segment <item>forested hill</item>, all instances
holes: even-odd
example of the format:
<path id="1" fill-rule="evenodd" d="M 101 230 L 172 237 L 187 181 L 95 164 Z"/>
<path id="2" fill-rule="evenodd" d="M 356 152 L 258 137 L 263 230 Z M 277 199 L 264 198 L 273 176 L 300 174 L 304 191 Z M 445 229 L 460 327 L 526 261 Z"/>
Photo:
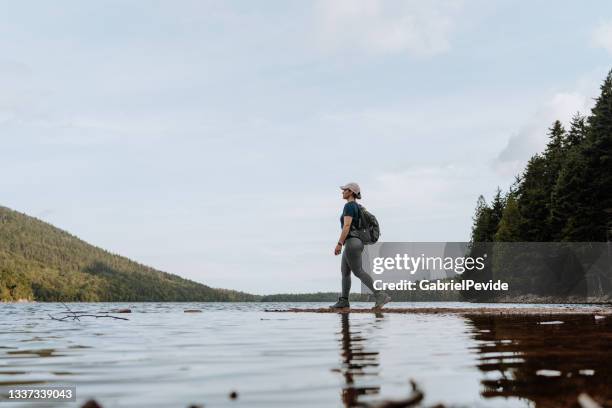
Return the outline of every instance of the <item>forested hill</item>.
<path id="1" fill-rule="evenodd" d="M 40 220 L 0 206 L 0 300 L 14 300 L 23 299 L 43 301 L 246 301 L 259 300 L 258 296 L 235 291 L 214 288 L 145 266 L 91 245 L 68 233 Z"/>
<path id="2" fill-rule="evenodd" d="M 600 88 L 600 93 L 590 114 L 586 117 L 577 112 L 567 129 L 556 120 L 548 130 L 549 141 L 543 153 L 533 155 L 522 173 L 505 194 L 498 190 L 490 205 L 481 196 L 478 200 L 471 237 L 471 242 L 556 242 L 560 241 L 579 242 L 603 242 L 612 240 L 612 71 L 610 71 Z"/>

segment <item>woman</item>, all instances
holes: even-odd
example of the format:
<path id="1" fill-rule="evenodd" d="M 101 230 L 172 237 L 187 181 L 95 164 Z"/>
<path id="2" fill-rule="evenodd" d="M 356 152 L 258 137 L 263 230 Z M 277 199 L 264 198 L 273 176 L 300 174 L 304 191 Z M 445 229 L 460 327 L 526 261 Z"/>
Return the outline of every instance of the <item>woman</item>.
<path id="1" fill-rule="evenodd" d="M 344 207 L 340 220 L 342 231 L 338 242 L 333 253 L 338 256 L 342 251 L 341 271 L 342 275 L 342 294 L 338 301 L 331 308 L 349 308 L 349 296 L 351 284 L 351 270 L 361 281 L 375 296 L 376 301 L 374 308 L 379 308 L 391 300 L 389 296 L 384 292 L 374 289 L 373 280 L 370 275 L 363 270 L 362 263 L 362 255 L 364 248 L 364 244 L 361 239 L 351 234 L 351 230 L 357 228 L 359 224 L 359 216 L 360 208 L 356 201 L 361 198 L 360 188 L 358 184 L 352 182 L 340 187 L 342 190 L 342 197 L 347 201 Z M 344 251 L 341 250 L 344 245 Z"/>

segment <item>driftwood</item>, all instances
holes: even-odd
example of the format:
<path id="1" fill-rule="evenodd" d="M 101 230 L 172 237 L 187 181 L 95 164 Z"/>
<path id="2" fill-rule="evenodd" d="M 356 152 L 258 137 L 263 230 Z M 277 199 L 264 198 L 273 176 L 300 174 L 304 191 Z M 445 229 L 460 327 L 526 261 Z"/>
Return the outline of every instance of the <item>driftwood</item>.
<path id="1" fill-rule="evenodd" d="M 61 313 L 66 315 L 62 317 L 56 317 L 50 314 L 47 315 L 53 320 L 61 321 L 74 320 L 80 321 L 81 316 L 82 317 L 106 318 L 110 318 L 118 320 L 130 320 L 122 317 L 118 317 L 106 314 L 91 314 L 87 312 L 83 311 L 73 311 L 64 303 L 61 304 L 69 310 Z"/>
<path id="2" fill-rule="evenodd" d="M 121 309 L 114 309 L 109 312 L 113 313 L 132 313 L 131 309 L 127 308 L 123 308 Z"/>
<path id="3" fill-rule="evenodd" d="M 412 392 L 407 398 L 398 400 L 383 400 L 382 402 L 374 403 L 358 403 L 357 407 L 360 406 L 366 408 L 408 408 L 416 406 L 422 401 L 424 397 L 424 393 L 419 389 L 415 381 L 411 380 L 410 381 Z"/>

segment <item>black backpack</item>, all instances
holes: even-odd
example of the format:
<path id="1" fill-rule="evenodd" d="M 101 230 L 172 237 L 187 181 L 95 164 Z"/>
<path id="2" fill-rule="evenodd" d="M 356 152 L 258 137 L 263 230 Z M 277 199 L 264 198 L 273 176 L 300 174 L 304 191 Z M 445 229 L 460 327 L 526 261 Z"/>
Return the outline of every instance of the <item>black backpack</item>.
<path id="1" fill-rule="evenodd" d="M 359 209 L 358 223 L 358 227 L 354 227 L 352 226 L 350 235 L 359 238 L 363 243 L 367 245 L 376 243 L 380 236 L 380 229 L 379 224 L 376 218 L 373 214 L 366 210 L 366 208 L 359 204 L 357 204 Z"/>

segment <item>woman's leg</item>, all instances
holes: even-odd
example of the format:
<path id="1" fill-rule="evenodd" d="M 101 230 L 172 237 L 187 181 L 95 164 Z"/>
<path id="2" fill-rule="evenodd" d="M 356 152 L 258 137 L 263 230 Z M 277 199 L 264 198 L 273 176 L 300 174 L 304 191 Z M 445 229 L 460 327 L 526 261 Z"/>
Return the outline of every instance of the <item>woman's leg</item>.
<path id="1" fill-rule="evenodd" d="M 348 299 L 350 291 L 351 285 L 351 270 L 350 266 L 346 257 L 346 251 L 343 251 L 341 262 L 342 286 L 342 292 L 341 297 Z"/>
<path id="2" fill-rule="evenodd" d="M 379 293 L 374 287 L 372 277 L 363 270 L 362 263 L 362 254 L 364 246 L 361 240 L 357 238 L 349 238 L 345 244 L 345 249 L 343 253 L 343 260 L 346 256 L 346 260 L 350 269 L 373 294 Z"/>

